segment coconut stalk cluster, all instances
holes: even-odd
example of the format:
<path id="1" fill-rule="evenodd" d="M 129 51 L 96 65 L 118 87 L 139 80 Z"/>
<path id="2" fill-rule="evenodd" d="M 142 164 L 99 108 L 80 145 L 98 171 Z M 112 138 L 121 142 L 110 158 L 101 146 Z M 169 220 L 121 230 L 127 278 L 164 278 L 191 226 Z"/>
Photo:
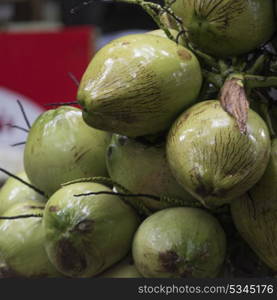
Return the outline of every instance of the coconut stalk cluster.
<path id="1" fill-rule="evenodd" d="M 112 41 L 97 52 L 86 69 L 78 87 L 77 100 L 78 108 L 64 105 L 42 113 L 30 128 L 24 150 L 24 171 L 10 177 L 0 191 L 0 277 L 66 277 L 77 278 L 100 277 L 128 278 L 135 277 L 177 278 L 252 277 L 273 276 L 277 271 L 277 96 L 277 0 L 183 0 L 167 1 L 162 5 L 142 0 L 121 0 L 125 2 L 140 5 L 154 20 L 160 29 L 142 34 L 127 35 Z"/>

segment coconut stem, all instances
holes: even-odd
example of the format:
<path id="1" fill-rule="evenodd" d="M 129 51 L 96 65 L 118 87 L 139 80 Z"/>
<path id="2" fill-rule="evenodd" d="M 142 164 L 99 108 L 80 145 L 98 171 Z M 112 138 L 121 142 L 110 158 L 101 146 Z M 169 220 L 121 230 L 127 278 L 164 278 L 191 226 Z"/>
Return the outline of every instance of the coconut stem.
<path id="1" fill-rule="evenodd" d="M 195 202 L 196 203 L 188 203 L 178 198 L 174 198 L 166 196 L 161 196 L 161 197 L 149 194 L 145 194 L 141 193 L 137 194 L 127 193 L 114 192 L 104 191 L 101 191 L 97 192 L 92 192 L 79 194 L 73 195 L 76 197 L 105 194 L 106 195 L 115 195 L 121 197 L 134 197 L 134 198 L 138 197 L 142 197 L 152 199 L 160 202 L 166 204 L 170 204 L 170 206 L 183 206 L 196 207 L 198 208 L 203 206 L 199 203 Z M 147 208 L 144 212 L 144 214 L 149 215 L 151 214 L 151 211 Z"/>
<path id="2" fill-rule="evenodd" d="M 160 200 L 160 197 L 154 195 L 146 194 L 129 194 L 117 192 L 101 191 L 97 192 L 92 192 L 79 194 L 73 195 L 76 197 L 86 196 L 93 195 L 99 195 L 103 194 L 110 195 L 115 195 L 123 197 L 142 197 L 149 198 L 155 200 Z"/>
<path id="3" fill-rule="evenodd" d="M 252 66 L 252 67 L 247 70 L 247 73 L 253 75 L 259 73 L 263 69 L 265 62 L 267 58 L 267 56 L 263 54 L 261 55 L 257 58 Z"/>
<path id="4" fill-rule="evenodd" d="M 78 81 L 76 77 L 72 72 L 68 72 L 68 75 L 73 82 L 78 88 L 80 83 L 79 81 Z"/>
<path id="5" fill-rule="evenodd" d="M 44 216 L 41 214 L 27 214 L 25 215 L 9 216 L 0 216 L 0 220 L 9 220 L 22 219 L 34 217 L 37 218 L 41 218 Z"/>
<path id="6" fill-rule="evenodd" d="M 23 116 L 26 124 L 29 129 L 31 128 L 31 126 L 26 114 L 26 113 L 22 104 L 18 99 L 17 102 L 17 103 L 19 106 Z"/>
<path id="7" fill-rule="evenodd" d="M 194 53 L 198 58 L 204 62 L 204 64 L 212 68 L 217 71 L 218 71 L 219 67 L 217 60 L 215 59 L 209 55 L 205 53 L 204 53 L 198 49 L 194 48 L 189 42 L 189 47 Z"/>
<path id="8" fill-rule="evenodd" d="M 211 72 L 208 71 L 203 69 L 202 72 L 203 76 L 205 77 L 207 81 L 213 84 L 213 85 L 219 89 L 221 88 L 224 82 L 222 76 L 219 74 L 218 74 Z"/>
<path id="9" fill-rule="evenodd" d="M 61 185 L 64 186 L 76 183 L 87 182 L 92 182 L 102 184 L 112 189 L 114 187 L 115 187 L 123 193 L 126 194 L 132 194 L 128 189 L 109 178 L 105 177 L 92 177 L 88 178 L 83 178 L 71 181 Z M 138 199 L 133 199 L 133 201 L 128 201 L 128 204 L 132 206 L 138 213 L 146 215 L 150 215 L 151 211 L 143 204 L 143 202 Z M 109 192 L 107 193 L 112 193 L 114 194 L 116 192 Z"/>
<path id="10" fill-rule="evenodd" d="M 277 77 L 275 76 L 265 76 L 253 75 L 245 74 L 244 77 L 246 84 L 247 88 L 254 89 L 252 88 L 270 87 L 277 87 Z"/>
<path id="11" fill-rule="evenodd" d="M 114 195 L 125 198 L 126 197 L 135 197 L 133 198 L 141 197 L 145 197 L 157 200 L 160 198 L 153 195 L 141 194 L 127 194 L 118 192 L 100 191 L 98 192 L 92 192 L 79 194 L 73 195 L 76 197 L 86 196 L 95 195 Z M 140 205 L 137 204 L 139 203 L 129 202 L 128 200 L 128 203 L 141 213 L 147 216 L 151 215 L 152 213 L 149 209 L 144 206 Z"/>
<path id="12" fill-rule="evenodd" d="M 38 193 L 43 196 L 46 196 L 44 192 L 40 190 L 31 184 L 27 182 L 19 177 L 6 170 L 2 168 L 0 168 L 0 171 L 17 180 L 24 184 Z"/>
<path id="13" fill-rule="evenodd" d="M 221 58 L 218 62 L 219 70 L 220 68 L 220 73 L 224 76 L 228 75 L 230 72 L 230 68 L 226 62 L 223 60 Z"/>
<path id="14" fill-rule="evenodd" d="M 90 178 L 86 178 L 75 180 L 62 185 L 64 186 L 75 183 L 86 182 L 93 182 L 102 184 L 107 186 L 111 188 L 116 187 L 120 192 L 108 191 L 92 192 L 79 194 L 74 196 L 78 197 L 82 196 L 97 195 L 103 194 L 114 195 L 125 198 L 140 198 L 142 197 L 152 199 L 171 206 L 179 206 L 198 207 L 202 207 L 201 203 L 187 202 L 182 199 L 176 198 L 171 197 L 162 195 L 163 196 L 158 196 L 150 194 L 145 194 L 141 193 L 135 194 L 131 192 L 123 186 L 109 178 L 103 177 L 94 177 Z M 134 199 L 128 202 L 132 207 L 140 213 L 148 216 L 152 214 L 149 208 L 145 205 L 144 205 L 142 201 L 138 199 Z"/>
<path id="15" fill-rule="evenodd" d="M 203 208 L 203 205 L 199 202 L 187 202 L 179 198 L 175 198 L 166 196 L 162 196 L 158 198 L 161 203 L 168 204 L 169 204 L 171 208 L 173 206 L 182 207 L 190 207 L 199 208 Z"/>
<path id="16" fill-rule="evenodd" d="M 187 45 L 189 44 L 189 39 L 187 33 L 187 29 L 185 29 L 183 23 L 182 19 L 177 16 L 173 11 L 171 8 L 171 5 L 177 0 L 173 0 L 169 1 L 166 1 L 164 6 L 160 8 L 171 18 L 176 22 L 177 28 L 179 32 L 176 38 L 176 43 L 178 43 L 178 40 L 181 35 L 184 35 L 184 39 Z"/>
<path id="17" fill-rule="evenodd" d="M 44 106 L 56 106 L 71 105 L 76 105 L 79 103 L 76 101 L 72 102 L 66 102 L 52 103 L 44 104 Z"/>
<path id="18" fill-rule="evenodd" d="M 12 147 L 20 146 L 21 145 L 25 145 L 26 143 L 26 141 L 22 141 L 24 142 L 20 142 L 13 144 L 9 145 Z"/>
<path id="19" fill-rule="evenodd" d="M 8 124 L 5 125 L 8 127 L 18 129 L 27 133 L 29 133 L 29 130 L 20 126 L 16 125 Z"/>

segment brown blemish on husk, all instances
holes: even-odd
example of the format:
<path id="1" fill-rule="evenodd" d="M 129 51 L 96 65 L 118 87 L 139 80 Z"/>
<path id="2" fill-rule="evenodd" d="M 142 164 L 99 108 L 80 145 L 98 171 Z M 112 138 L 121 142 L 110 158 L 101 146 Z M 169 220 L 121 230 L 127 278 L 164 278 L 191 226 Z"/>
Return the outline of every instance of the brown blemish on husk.
<path id="1" fill-rule="evenodd" d="M 163 252 L 159 253 L 159 260 L 164 270 L 168 271 L 166 272 L 174 273 L 178 271 L 178 265 L 180 261 L 180 258 L 176 252 L 172 250 L 170 250 Z"/>
<path id="2" fill-rule="evenodd" d="M 61 268 L 63 271 L 73 273 L 71 274 L 76 274 L 83 273 L 87 267 L 87 263 L 85 257 L 78 252 L 78 251 L 71 242 L 65 239 L 61 239 L 58 243 L 57 248 L 57 254 L 56 259 L 58 264 Z"/>
<path id="3" fill-rule="evenodd" d="M 241 133 L 246 134 L 247 132 L 247 124 L 249 105 L 246 94 L 243 84 L 242 80 L 237 78 L 231 78 L 233 79 L 226 80 L 220 92 L 220 99 L 221 105 L 225 111 L 229 113 L 233 117 L 234 117 Z"/>
<path id="4" fill-rule="evenodd" d="M 57 206 L 50 206 L 49 208 L 49 212 L 55 212 L 59 211 L 59 207 Z"/>
<path id="5" fill-rule="evenodd" d="M 178 49 L 177 52 L 178 56 L 183 60 L 189 60 L 193 57 L 192 56 L 189 52 L 184 49 Z"/>

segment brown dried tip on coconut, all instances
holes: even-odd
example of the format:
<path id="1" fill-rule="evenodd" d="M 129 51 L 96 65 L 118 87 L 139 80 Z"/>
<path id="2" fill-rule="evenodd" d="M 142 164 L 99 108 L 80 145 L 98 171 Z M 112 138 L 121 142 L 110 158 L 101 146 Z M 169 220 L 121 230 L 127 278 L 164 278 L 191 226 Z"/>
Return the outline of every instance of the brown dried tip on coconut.
<path id="1" fill-rule="evenodd" d="M 247 124 L 249 105 L 245 91 L 244 86 L 242 79 L 238 78 L 232 78 L 226 80 L 220 92 L 220 99 L 221 105 L 225 111 L 235 118 L 237 124 L 241 133 L 246 135 L 247 131 Z"/>

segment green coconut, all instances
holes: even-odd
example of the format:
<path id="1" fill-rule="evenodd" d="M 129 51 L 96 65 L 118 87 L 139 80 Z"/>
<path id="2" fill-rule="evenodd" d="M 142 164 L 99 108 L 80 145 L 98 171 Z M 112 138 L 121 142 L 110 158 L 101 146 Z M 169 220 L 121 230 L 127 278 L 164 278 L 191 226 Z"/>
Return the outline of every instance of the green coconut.
<path id="1" fill-rule="evenodd" d="M 78 91 L 78 101 L 83 110 L 83 119 L 92 127 L 132 137 L 154 134 L 166 130 L 181 111 L 194 103 L 201 88 L 202 78 L 199 62 L 192 52 L 170 40 L 163 37 L 151 34 L 135 34 L 125 36 L 114 40 L 97 52 L 88 66 L 82 78 Z"/>
<path id="2" fill-rule="evenodd" d="M 212 55 L 222 57 L 241 55 L 253 50 L 265 42 L 270 39 L 275 30 L 274 6 L 273 1 L 267 0 L 188 0 L 175 0 L 171 6 L 172 10 L 182 19 L 184 26 L 188 29 L 189 38 L 194 45 L 203 51 Z"/>
<path id="3" fill-rule="evenodd" d="M 277 271 L 277 220 L 277 139 L 275 138 L 272 142 L 272 148 L 270 161 L 262 178 L 257 184 L 241 197 L 231 202 L 231 211 L 234 222 L 240 234 L 261 259 L 264 262 L 273 270 Z"/>
<path id="4" fill-rule="evenodd" d="M 136 233 L 134 238 L 132 250 L 135 265 L 140 273 L 145 277 L 151 277 L 160 278 L 164 277 L 171 278 L 189 277 L 196 278 L 211 278 L 217 276 L 221 268 L 225 258 L 226 248 L 226 239 L 224 231 L 216 219 L 210 214 L 203 210 L 195 208 L 190 208 L 179 207 L 165 209 L 155 213 L 149 217 L 141 224 Z"/>
<path id="5" fill-rule="evenodd" d="M 5 183 L 0 190 L 0 215 L 2 214 L 15 204 L 21 202 L 23 203 L 30 200 L 37 201 L 38 205 L 45 203 L 47 199 L 34 190 L 18 180 L 12 177 L 10 177 Z M 31 183 L 24 170 L 16 175 L 20 178 L 28 183 Z"/>
<path id="6" fill-rule="evenodd" d="M 184 203 L 191 204 L 195 201 L 191 195 L 183 189 L 172 175 L 166 159 L 165 146 L 164 142 L 156 144 L 144 143 L 134 139 L 119 135 L 114 134 L 110 144 L 107 149 L 106 163 L 109 175 L 114 181 L 122 185 L 133 193 L 148 194 L 159 196 L 167 196 L 184 200 Z M 163 204 L 158 201 L 147 198 L 141 198 L 147 207 L 154 210 L 164 208 L 168 206 L 168 204 Z"/>
<path id="7" fill-rule="evenodd" d="M 43 224 L 45 232 L 46 240 L 45 246 L 50 260 L 57 269 L 62 273 L 71 277 L 91 277 L 100 273 L 125 257 L 130 250 L 133 236 L 138 226 L 139 222 L 138 218 L 132 208 L 126 204 L 117 195 L 109 195 L 103 194 L 77 197 L 74 195 L 93 192 L 112 192 L 110 189 L 100 184 L 88 182 L 71 183 L 63 187 L 53 194 L 47 203 L 43 220 Z"/>
<path id="8" fill-rule="evenodd" d="M 268 163 L 270 154 L 270 139 L 268 129 L 265 123 L 259 115 L 250 109 L 248 114 L 247 129 L 247 134 L 241 133 L 234 118 L 224 111 L 218 100 L 208 100 L 200 103 L 192 107 L 183 113 L 176 121 L 173 125 L 168 135 L 167 144 L 167 158 L 173 174 L 181 185 L 204 205 L 207 207 L 216 207 L 228 203 L 233 199 L 243 194 L 255 184 L 262 176 Z"/>
<path id="9" fill-rule="evenodd" d="M 56 109 L 49 110 L 40 115 L 30 129 L 24 151 L 24 166 L 27 175 L 35 186 L 43 191 L 49 196 L 59 189 L 62 183 L 80 178 L 99 176 L 106 176 L 107 172 L 105 162 L 106 147 L 110 141 L 111 135 L 106 132 L 97 130 L 90 127 L 83 121 L 81 109 L 66 106 L 62 106 Z"/>
<path id="10" fill-rule="evenodd" d="M 30 278 L 47 277 L 60 277 L 62 276 L 50 262 L 45 251 L 44 246 L 45 240 L 41 217 L 29 217 L 31 218 L 26 218 L 10 220 L 0 220 L 0 277 L 26 277 Z M 0 216 L 5 217 L 24 215 L 39 215 L 43 214 L 44 206 L 39 204 L 37 201 L 27 200 L 23 203 L 17 203 Z"/>
<path id="11" fill-rule="evenodd" d="M 128 257 L 126 258 L 99 275 L 99 278 L 140 278 L 142 277 L 135 266 L 133 261 L 132 261 L 131 257 Z"/>

